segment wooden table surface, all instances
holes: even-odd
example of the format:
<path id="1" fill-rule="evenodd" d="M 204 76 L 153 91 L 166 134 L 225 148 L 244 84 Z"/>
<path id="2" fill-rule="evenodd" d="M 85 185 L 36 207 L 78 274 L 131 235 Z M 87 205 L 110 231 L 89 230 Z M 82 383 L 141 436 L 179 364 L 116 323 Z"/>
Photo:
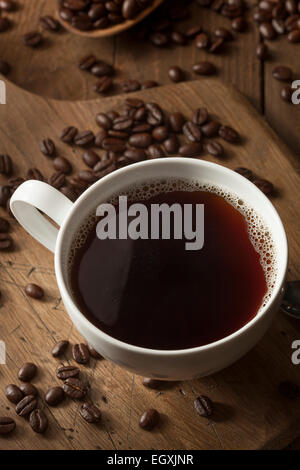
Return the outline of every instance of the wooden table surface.
<path id="1" fill-rule="evenodd" d="M 66 407 L 54 412 L 54 423 L 46 439 L 35 440 L 22 434 L 24 426 L 17 432 L 17 439 L 10 437 L 5 444 L 8 448 L 160 448 L 235 448 L 240 448 L 243 442 L 247 448 L 268 447 L 282 447 L 297 437 L 297 423 L 289 421 L 289 411 L 281 411 L 280 419 L 286 419 L 286 433 L 276 443 L 277 421 L 270 409 L 266 408 L 268 401 L 265 396 L 259 409 L 265 413 L 262 420 L 256 421 L 248 398 L 241 396 L 241 391 L 252 373 L 251 362 L 267 355 L 267 361 L 274 362 L 266 345 L 271 344 L 274 352 L 279 344 L 279 337 L 284 339 L 286 351 L 282 365 L 289 366 L 289 343 L 297 337 L 298 326 L 280 318 L 264 342 L 247 357 L 219 376 L 180 385 L 170 385 L 168 393 L 145 392 L 139 379 L 102 360 L 97 367 L 93 360 L 85 375 L 92 380 L 96 373 L 98 387 L 91 397 L 104 407 L 104 423 L 100 437 L 79 420 L 78 413 Z M 114 65 L 117 70 L 116 82 L 128 78 L 143 80 L 153 79 L 162 84 L 169 84 L 167 72 L 171 65 L 178 64 L 188 72 L 189 78 L 194 78 L 191 69 L 196 60 L 207 57 L 207 53 L 198 51 L 193 45 L 168 49 L 158 49 L 149 44 L 140 44 L 128 33 L 110 40 L 91 40 L 79 38 L 64 32 L 57 35 L 46 33 L 47 40 L 40 50 L 32 50 L 22 45 L 22 33 L 38 28 L 39 15 L 53 13 L 55 1 L 51 0 L 19 1 L 20 9 L 11 15 L 15 27 L 0 36 L 0 57 L 10 62 L 13 68 L 9 79 L 20 87 L 43 96 L 63 100 L 90 100 L 98 97 L 91 88 L 96 78 L 77 69 L 78 59 L 91 52 Z M 23 356 L 38 362 L 45 368 L 39 377 L 39 384 L 46 381 L 49 385 L 55 381 L 52 370 L 56 365 L 47 352 L 54 341 L 64 335 L 75 341 L 80 338 L 66 317 L 59 296 L 51 267 L 51 257 L 43 249 L 33 251 L 34 243 L 26 236 L 23 241 L 22 231 L 18 230 L 17 247 L 24 243 L 22 251 L 2 260 L 1 281 L 5 286 L 9 302 L 1 310 L 4 315 L 8 307 L 8 322 L 5 326 L 5 334 L 10 335 L 15 355 L 7 352 L 11 371 L 5 374 L 5 379 L 14 382 L 17 370 Z M 274 64 L 291 65 L 300 78 L 300 62 L 294 59 L 300 52 L 300 46 L 288 45 L 284 38 L 269 45 L 272 50 L 272 60 L 263 66 L 255 58 L 255 47 L 258 39 L 256 30 L 251 24 L 248 31 L 238 35 L 238 39 L 230 44 L 225 54 L 209 57 L 218 66 L 218 77 L 236 86 L 266 118 L 268 122 L 286 143 L 296 152 L 300 152 L 300 107 L 283 103 L 278 95 L 280 86 L 270 75 Z M 204 424 L 193 421 L 189 427 L 192 414 L 192 401 L 196 393 L 213 393 L 220 406 L 220 412 L 215 423 Z M 136 424 L 140 412 L 155 402 L 161 405 L 164 415 L 163 428 L 147 438 L 140 437 Z M 276 134 L 271 134 L 269 144 L 260 145 L 255 132 L 250 137 L 260 169 L 269 169 L 275 176 L 277 160 L 271 161 L 273 140 L 277 144 Z M 194 15 L 183 25 L 199 23 L 210 32 L 218 25 L 228 26 L 227 20 L 195 5 L 192 9 Z M 40 304 L 26 300 L 21 290 L 29 278 L 48 287 L 47 302 Z M 232 404 L 239 402 L 248 410 L 241 419 L 241 430 L 228 425 L 236 412 L 235 407 L 223 403 L 224 387 L 226 396 L 233 390 Z M 27 160 L 18 140 L 14 148 L 19 157 L 18 169 L 37 163 L 35 153 Z M 288 156 L 288 163 L 279 168 L 286 170 L 295 185 L 296 180 L 291 171 L 299 171 L 298 159 Z M 295 256 L 290 267 L 290 278 L 299 274 L 299 252 L 295 251 Z M 6 129 L 11 136 L 18 136 L 18 130 L 10 126 L 0 126 L 4 143 Z M 277 386 L 278 377 L 273 370 L 269 374 L 269 387 Z M 33 343 L 31 336 L 30 324 L 42 335 Z M 35 140 L 41 137 L 38 127 L 29 130 Z M 237 152 L 230 166 L 244 162 Z M 296 247 L 297 223 L 290 232 Z M 263 365 L 256 377 L 260 384 L 265 373 Z M 250 421 L 258 430 L 257 436 L 246 427 Z M 2 415 L 8 404 L 0 398 L 0 408 Z M 26 132 L 26 123 L 19 117 L 22 133 Z M 64 108 L 62 103 L 55 105 L 55 113 Z M 287 378 L 296 376 L 295 371 L 287 371 Z M 8 112 L 3 109 L 2 119 L 9 118 Z M 279 152 L 289 155 L 284 145 Z M 88 437 L 81 443 L 82 431 Z M 170 408 L 174 408 L 174 414 L 168 417 Z M 174 426 L 169 437 L 168 425 Z M 249 132 L 257 128 L 253 125 L 249 127 Z M 269 158 L 267 162 L 263 161 L 266 154 Z M 289 221 L 294 215 L 290 211 Z M 117 86 L 114 95 L 120 91 Z M 31 96 L 27 103 L 33 103 Z M 21 320 L 24 308 L 24 322 Z M 96 105 L 91 102 L 91 110 Z M 292 187 L 287 192 L 292 195 Z M 277 396 L 275 402 L 281 403 Z M 243 439 L 238 438 L 241 431 Z M 251 168 L 257 167 L 251 162 Z"/>

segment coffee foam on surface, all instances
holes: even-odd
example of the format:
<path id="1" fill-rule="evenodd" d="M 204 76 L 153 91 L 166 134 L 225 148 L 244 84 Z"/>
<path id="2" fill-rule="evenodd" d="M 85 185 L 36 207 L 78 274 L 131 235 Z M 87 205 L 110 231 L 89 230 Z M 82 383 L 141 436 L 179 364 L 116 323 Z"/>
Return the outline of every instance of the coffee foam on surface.
<path id="1" fill-rule="evenodd" d="M 266 305 L 270 298 L 276 281 L 277 273 L 276 252 L 273 240 L 270 232 L 263 220 L 249 204 L 233 193 L 221 187 L 209 182 L 202 182 L 190 180 L 170 178 L 171 179 L 156 180 L 142 183 L 120 192 L 110 198 L 108 202 L 117 205 L 119 195 L 127 195 L 129 202 L 146 200 L 161 193 L 176 191 L 206 191 L 217 195 L 223 198 L 241 213 L 244 217 L 247 225 L 249 237 L 255 249 L 260 254 L 260 262 L 264 271 L 267 287 L 267 292 L 264 297 L 262 304 L 259 311 Z M 96 206 L 94 211 L 84 220 L 73 238 L 67 261 L 69 274 L 77 250 L 84 245 L 88 235 L 95 228 L 96 220 Z"/>

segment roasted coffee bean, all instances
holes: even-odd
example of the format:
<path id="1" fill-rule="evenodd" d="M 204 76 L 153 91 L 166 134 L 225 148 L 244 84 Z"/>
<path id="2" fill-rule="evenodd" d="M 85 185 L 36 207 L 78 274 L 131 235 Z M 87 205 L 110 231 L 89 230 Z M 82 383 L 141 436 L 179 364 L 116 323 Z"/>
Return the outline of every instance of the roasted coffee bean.
<path id="1" fill-rule="evenodd" d="M 146 411 L 145 411 L 141 417 L 139 421 L 140 428 L 151 431 L 155 426 L 157 426 L 160 420 L 160 416 L 158 411 L 155 409 L 150 409 Z"/>
<path id="2" fill-rule="evenodd" d="M 131 149 L 127 149 L 124 153 L 124 155 L 131 163 L 145 160 L 146 158 L 147 157 L 145 152 L 144 149 L 138 148 L 129 148 Z"/>
<path id="3" fill-rule="evenodd" d="M 123 153 L 125 150 L 125 144 L 123 140 L 121 139 L 110 137 L 106 137 L 108 138 L 104 138 L 102 142 L 102 149 L 112 151 L 118 153 Z"/>
<path id="4" fill-rule="evenodd" d="M 101 359 L 103 358 L 91 345 L 87 344 L 88 349 L 91 357 L 93 357 L 95 359 Z"/>
<path id="5" fill-rule="evenodd" d="M 101 61 L 102 62 L 95 62 L 97 63 L 93 65 L 90 70 L 93 75 L 100 77 L 106 76 L 110 76 L 114 74 L 114 68 L 110 65 L 106 63 Z"/>
<path id="6" fill-rule="evenodd" d="M 27 284 L 25 288 L 25 293 L 29 296 L 36 299 L 42 299 L 44 296 L 44 290 L 39 286 L 35 284 L 31 283 L 29 284 Z"/>
<path id="7" fill-rule="evenodd" d="M 237 132 L 235 130 L 228 126 L 221 126 L 218 132 L 220 137 L 221 137 L 226 141 L 230 142 L 231 143 L 235 143 L 239 141 L 239 136 Z"/>
<path id="8" fill-rule="evenodd" d="M 261 43 L 257 46 L 256 51 L 256 55 L 258 59 L 262 60 L 266 60 L 268 56 L 268 48 L 266 44 L 262 43 Z"/>
<path id="9" fill-rule="evenodd" d="M 0 251 L 11 249 L 13 246 L 13 241 L 11 237 L 8 234 L 4 233 L 0 233 Z"/>
<path id="10" fill-rule="evenodd" d="M 15 404 L 19 403 L 25 395 L 23 393 L 17 385 L 13 384 L 10 384 L 6 386 L 5 391 L 5 395 L 8 399 L 11 402 Z"/>
<path id="11" fill-rule="evenodd" d="M 63 388 L 58 386 L 54 387 L 53 387 L 48 390 L 45 395 L 45 400 L 47 404 L 54 407 L 61 403 L 64 399 L 65 398 L 65 394 Z"/>
<path id="12" fill-rule="evenodd" d="M 280 95 L 283 101 L 285 101 L 289 103 L 291 103 L 292 98 L 293 90 L 290 85 L 285 85 L 281 90 Z"/>
<path id="13" fill-rule="evenodd" d="M 40 142 L 40 149 L 43 154 L 48 157 L 53 157 L 56 151 L 56 148 L 54 143 L 52 139 L 48 138 L 46 138 Z"/>
<path id="14" fill-rule="evenodd" d="M 73 11 L 77 11 L 84 10 L 84 9 L 87 5 L 88 2 L 85 0 L 63 0 L 63 5 L 64 7 Z"/>
<path id="15" fill-rule="evenodd" d="M 75 202 L 78 197 L 78 194 L 71 185 L 63 185 L 59 190 L 61 193 L 73 202 Z"/>
<path id="16" fill-rule="evenodd" d="M 16 3 L 12 0 L 0 0 L 0 10 L 6 11 L 10 12 L 15 10 L 16 8 Z"/>
<path id="17" fill-rule="evenodd" d="M 141 88 L 142 90 L 151 88 L 159 86 L 157 82 L 152 80 L 147 80 L 149 81 L 146 81 L 141 84 Z"/>
<path id="18" fill-rule="evenodd" d="M 130 79 L 132 80 L 126 80 L 121 83 L 121 87 L 123 92 L 126 93 L 134 92 L 140 90 L 141 86 L 140 82 L 136 80 Z"/>
<path id="19" fill-rule="evenodd" d="M 213 414 L 213 404 L 211 400 L 207 396 L 201 395 L 194 401 L 194 406 L 198 414 L 202 417 L 208 418 L 209 417 Z"/>
<path id="20" fill-rule="evenodd" d="M 158 380 L 150 378 L 143 378 L 142 384 L 146 387 L 152 389 L 158 389 L 162 386 L 163 382 L 163 381 Z"/>
<path id="21" fill-rule="evenodd" d="M 102 129 L 96 134 L 95 139 L 95 144 L 96 146 L 101 148 L 102 146 L 102 142 L 108 135 L 108 133 L 106 129 Z"/>
<path id="22" fill-rule="evenodd" d="M 0 16 L 0 32 L 4 32 L 8 30 L 10 26 L 10 22 L 8 18 L 6 17 Z"/>
<path id="23" fill-rule="evenodd" d="M 153 32 L 149 37 L 150 40 L 152 44 L 158 47 L 165 47 L 169 42 L 169 38 L 167 34 L 160 32 Z"/>
<path id="24" fill-rule="evenodd" d="M 291 381 L 287 380 L 281 382 L 278 387 L 279 393 L 286 398 L 291 399 L 295 399 L 299 397 L 300 395 L 300 389 L 298 385 Z"/>
<path id="25" fill-rule="evenodd" d="M 37 406 L 37 401 L 36 397 L 32 395 L 28 395 L 23 398 L 16 406 L 16 412 L 19 416 L 24 417 L 28 416 Z"/>
<path id="26" fill-rule="evenodd" d="M 209 51 L 210 53 L 214 53 L 219 52 L 225 42 L 226 41 L 222 38 L 214 38 L 211 45 L 210 44 Z"/>
<path id="27" fill-rule="evenodd" d="M 40 434 L 45 432 L 48 426 L 48 419 L 44 411 L 37 409 L 35 409 L 35 410 L 31 412 L 29 420 L 31 427 L 33 431 Z"/>
<path id="28" fill-rule="evenodd" d="M 140 108 L 144 106 L 144 101 L 140 99 L 136 98 L 126 98 L 125 100 L 125 104 L 131 108 Z"/>
<path id="29" fill-rule="evenodd" d="M 79 146 L 85 146 L 93 144 L 95 139 L 94 133 L 92 131 L 86 130 L 88 131 L 84 131 L 77 134 L 74 139 L 74 143 Z"/>
<path id="30" fill-rule="evenodd" d="M 49 15 L 47 15 L 39 18 L 39 20 L 43 28 L 48 31 L 53 32 L 58 32 L 60 29 L 60 24 L 56 19 Z"/>
<path id="31" fill-rule="evenodd" d="M 13 419 L 9 417 L 5 417 L 1 416 L 0 419 L 0 435 L 6 435 L 11 433 L 16 428 L 16 424 L 14 420 Z"/>
<path id="32" fill-rule="evenodd" d="M 178 150 L 180 143 L 178 138 L 176 134 L 174 134 L 164 141 L 163 146 L 163 147 L 167 153 L 171 154 L 175 154 Z"/>
<path id="33" fill-rule="evenodd" d="M 179 154 L 184 157 L 195 157 L 200 155 L 202 151 L 202 147 L 201 143 L 196 142 L 194 143 L 190 143 L 182 145 L 179 149 Z"/>
<path id="34" fill-rule="evenodd" d="M 168 128 L 165 126 L 160 126 L 153 129 L 152 135 L 155 141 L 162 142 L 164 141 L 168 138 L 169 134 Z"/>
<path id="35" fill-rule="evenodd" d="M 216 121 L 208 121 L 210 122 L 206 122 L 203 126 L 202 124 L 201 129 L 203 133 L 206 137 L 213 137 L 217 136 L 220 128 L 220 123 Z"/>
<path id="36" fill-rule="evenodd" d="M 136 133 L 138 134 L 133 134 L 129 139 L 129 144 L 134 147 L 139 148 L 145 148 L 149 147 L 152 143 L 152 137 L 151 135 L 147 133 L 142 133 L 140 134 Z"/>
<path id="37" fill-rule="evenodd" d="M 65 380 L 69 378 L 73 378 L 78 376 L 80 371 L 78 367 L 74 366 L 62 366 L 57 369 L 56 374 L 57 378 L 61 380 Z"/>
<path id="38" fill-rule="evenodd" d="M 113 81 L 111 77 L 107 76 L 103 76 L 94 84 L 93 88 L 95 92 L 100 94 L 105 93 L 111 89 L 113 85 Z"/>
<path id="39" fill-rule="evenodd" d="M 88 363 L 90 358 L 89 351 L 86 344 L 84 343 L 80 343 L 82 344 L 77 344 L 73 345 L 72 350 L 72 354 L 73 358 L 77 363 L 82 364 L 86 364 Z"/>
<path id="40" fill-rule="evenodd" d="M 289 67 L 283 66 L 277 66 L 273 68 L 272 72 L 272 76 L 276 79 L 282 81 L 290 81 L 292 78 L 292 71 Z"/>
<path id="41" fill-rule="evenodd" d="M 83 161 L 88 167 L 93 168 L 99 161 L 99 157 L 97 153 L 92 150 L 88 150 L 82 155 L 82 159 Z"/>
<path id="42" fill-rule="evenodd" d="M 8 180 L 8 185 L 11 189 L 12 193 L 13 192 L 25 181 L 22 177 L 13 177 Z"/>
<path id="43" fill-rule="evenodd" d="M 172 131 L 176 133 L 181 133 L 182 131 L 183 125 L 184 125 L 186 121 L 183 115 L 180 112 L 176 112 L 169 115 L 169 124 L 170 126 Z"/>
<path id="44" fill-rule="evenodd" d="M 62 171 L 59 171 L 55 172 L 49 177 L 48 182 L 50 185 L 57 189 L 60 189 L 65 183 L 65 175 Z"/>
<path id="45" fill-rule="evenodd" d="M 111 129 L 113 124 L 112 120 L 111 120 L 107 114 L 100 112 L 102 113 L 98 113 L 96 117 L 96 123 L 102 128 L 107 129 Z"/>
<path id="46" fill-rule="evenodd" d="M 184 81 L 185 77 L 185 73 L 184 72 L 180 67 L 176 66 L 171 66 L 168 72 L 168 75 L 171 81 L 175 83 L 182 81 Z"/>
<path id="47" fill-rule="evenodd" d="M 62 172 L 67 175 L 71 173 L 72 169 L 70 162 L 65 158 L 63 157 L 56 157 L 53 162 L 53 165 L 56 170 Z"/>
<path id="48" fill-rule="evenodd" d="M 56 343 L 51 352 L 52 356 L 54 357 L 58 357 L 62 356 L 65 352 L 69 345 L 69 341 L 67 340 L 63 340 Z"/>
<path id="49" fill-rule="evenodd" d="M 166 156 L 164 151 L 160 145 L 158 144 L 153 144 L 148 147 L 147 151 L 149 158 L 154 158 L 152 159 L 159 158 L 163 158 Z"/>
<path id="50" fill-rule="evenodd" d="M 60 17 L 65 21 L 71 22 L 74 15 L 74 14 L 70 9 L 66 8 L 61 8 L 59 12 Z"/>
<path id="51" fill-rule="evenodd" d="M 6 76 L 10 73 L 11 69 L 11 68 L 10 64 L 6 61 L 2 60 L 0 60 L 0 73 L 5 76 Z"/>
<path id="52" fill-rule="evenodd" d="M 26 382 L 28 383 L 21 383 L 19 387 L 23 394 L 26 396 L 32 395 L 36 397 L 39 394 L 37 389 L 33 384 Z"/>
<path id="53" fill-rule="evenodd" d="M 133 119 L 129 117 L 125 116 L 119 116 L 121 117 L 117 117 L 113 122 L 113 129 L 118 131 L 122 131 L 129 130 L 133 125 Z"/>
<path id="54" fill-rule="evenodd" d="M 78 176 L 74 176 L 76 177 L 71 177 L 69 181 L 70 184 L 74 189 L 76 191 L 79 193 L 83 192 L 88 187 L 88 183 L 84 182 L 85 181 L 80 180 Z"/>
<path id="55" fill-rule="evenodd" d="M 0 233 L 7 233 L 9 231 L 10 227 L 10 223 L 5 219 L 1 217 L 0 218 Z"/>
<path id="56" fill-rule="evenodd" d="M 66 395 L 74 399 L 81 399 L 85 397 L 87 393 L 87 389 L 84 383 L 80 380 L 76 378 L 68 378 L 64 383 L 63 388 Z"/>
<path id="57" fill-rule="evenodd" d="M 225 4 L 221 9 L 221 15 L 222 15 L 229 18 L 234 18 L 241 17 L 243 14 L 242 8 L 239 7 L 235 5 Z"/>
<path id="58" fill-rule="evenodd" d="M 198 25 L 194 25 L 196 26 L 192 26 L 185 32 L 185 36 L 189 39 L 192 39 L 201 33 L 202 29 L 202 26 Z"/>
<path id="59" fill-rule="evenodd" d="M 220 38 L 225 39 L 223 40 L 229 41 L 233 40 L 233 36 L 231 32 L 227 29 L 223 27 L 218 27 L 214 32 L 214 36 Z"/>
<path id="60" fill-rule="evenodd" d="M 107 11 L 104 4 L 102 3 L 92 3 L 88 11 L 88 15 L 94 22 L 100 19 L 105 15 Z"/>
<path id="61" fill-rule="evenodd" d="M 275 31 L 271 24 L 267 22 L 264 22 L 259 25 L 259 31 L 261 35 L 264 39 L 268 39 L 270 40 L 275 39 L 276 35 Z"/>
<path id="62" fill-rule="evenodd" d="M 202 33 L 198 35 L 195 40 L 196 47 L 199 49 L 206 49 L 208 48 L 210 44 L 210 40 L 208 34 L 204 33 Z"/>
<path id="63" fill-rule="evenodd" d="M 91 54 L 86 56 L 81 59 L 80 60 L 78 66 L 81 70 L 90 70 L 97 62 L 97 60 L 95 56 Z"/>
<path id="64" fill-rule="evenodd" d="M 274 188 L 273 184 L 269 181 L 264 179 L 256 178 L 253 181 L 253 182 L 265 195 L 270 196 L 274 192 Z"/>
<path id="65" fill-rule="evenodd" d="M 29 382 L 33 379 L 37 372 L 37 367 L 35 364 L 31 363 L 25 363 L 20 369 L 18 373 L 18 378 L 23 382 Z"/>
<path id="66" fill-rule="evenodd" d="M 146 103 L 146 108 L 148 112 L 147 119 L 148 124 L 149 124 L 153 126 L 158 126 L 162 124 L 163 124 L 164 119 L 164 115 L 162 110 L 158 104 L 154 103 Z"/>
<path id="67" fill-rule="evenodd" d="M 212 155 L 217 157 L 221 157 L 223 153 L 223 148 L 221 144 L 215 141 L 212 141 L 207 143 L 206 148 L 207 152 Z"/>
<path id="68" fill-rule="evenodd" d="M 276 19 L 272 19 L 272 25 L 277 34 L 281 35 L 284 34 L 286 29 L 284 20 Z"/>
<path id="69" fill-rule="evenodd" d="M 299 21 L 298 22 L 298 27 L 299 29 L 295 29 L 290 32 L 287 37 L 288 41 L 292 43 L 299 43 L 300 41 L 300 34 Z"/>
<path id="70" fill-rule="evenodd" d="M 80 172 L 79 170 L 78 176 L 81 180 L 89 184 L 92 184 L 96 182 L 97 180 L 97 178 L 93 172 L 89 170 L 81 170 Z"/>
<path id="71" fill-rule="evenodd" d="M 27 171 L 26 178 L 27 180 L 31 180 L 44 181 L 44 178 L 40 170 L 36 168 L 31 168 Z"/>
<path id="72" fill-rule="evenodd" d="M 253 178 L 253 173 L 250 169 L 242 167 L 239 167 L 234 170 L 234 171 L 238 173 L 246 178 L 250 180 Z"/>
<path id="73" fill-rule="evenodd" d="M 246 20 L 242 17 L 237 17 L 232 20 L 231 25 L 234 30 L 240 32 L 244 32 L 247 28 L 247 24 Z"/>
<path id="74" fill-rule="evenodd" d="M 193 113 L 192 120 L 193 123 L 199 126 L 201 126 L 207 122 L 209 116 L 206 108 L 202 107 L 203 108 L 199 108 Z"/>
<path id="75" fill-rule="evenodd" d="M 138 121 L 142 122 L 145 121 L 147 113 L 146 110 L 147 109 L 143 106 L 136 110 L 133 116 L 134 121 Z"/>
<path id="76" fill-rule="evenodd" d="M 89 423 L 99 423 L 101 420 L 101 412 L 98 407 L 94 405 L 86 403 L 85 403 L 81 406 L 80 411 L 80 413 L 83 418 Z"/>
<path id="77" fill-rule="evenodd" d="M 8 176 L 12 173 L 13 164 L 10 156 L 6 154 L 2 154 L 1 156 L 0 154 L 0 173 L 5 175 Z"/>
<path id="78" fill-rule="evenodd" d="M 136 0 L 124 0 L 123 4 L 122 5 L 122 15 L 126 20 L 134 18 L 140 10 L 140 6 L 138 1 Z"/>
<path id="79" fill-rule="evenodd" d="M 191 121 L 187 121 L 183 127 L 183 133 L 189 142 L 200 142 L 202 137 L 202 133 L 200 127 L 192 122 Z"/>
<path id="80" fill-rule="evenodd" d="M 152 130 L 152 126 L 150 124 L 146 123 L 140 123 L 142 124 L 138 124 L 131 129 L 132 133 L 138 133 L 151 132 Z"/>
<path id="81" fill-rule="evenodd" d="M 173 31 L 170 36 L 173 43 L 174 44 L 183 46 L 184 45 L 187 43 L 187 39 L 185 35 L 182 33 L 178 31 Z"/>
<path id="82" fill-rule="evenodd" d="M 71 22 L 74 27 L 82 31 L 89 31 L 93 29 L 93 23 L 91 19 L 86 14 L 82 12 L 82 14 L 80 15 L 74 15 Z"/>
<path id="83" fill-rule="evenodd" d="M 193 66 L 193 71 L 198 75 L 206 75 L 206 76 L 214 74 L 216 71 L 215 65 L 210 62 L 204 61 L 201 62 L 197 63 Z"/>
<path id="84" fill-rule="evenodd" d="M 42 44 L 43 39 L 41 34 L 37 31 L 33 31 L 25 34 L 23 37 L 24 44 L 29 47 L 37 47 Z"/>
<path id="85" fill-rule="evenodd" d="M 73 126 L 68 126 L 70 127 L 66 127 L 62 132 L 60 137 L 62 141 L 69 144 L 74 142 L 74 139 L 78 132 L 77 128 L 76 128 Z"/>

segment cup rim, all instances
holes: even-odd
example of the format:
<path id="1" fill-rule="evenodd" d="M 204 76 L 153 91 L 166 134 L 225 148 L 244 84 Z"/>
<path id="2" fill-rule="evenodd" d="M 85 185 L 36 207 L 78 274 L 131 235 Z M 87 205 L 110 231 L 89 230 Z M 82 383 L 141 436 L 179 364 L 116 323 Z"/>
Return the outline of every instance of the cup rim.
<path id="1" fill-rule="evenodd" d="M 216 163 L 190 158 L 179 159 L 178 157 L 167 157 L 154 160 L 150 160 L 139 162 L 117 170 L 107 175 L 96 182 L 90 187 L 76 200 L 66 218 L 61 226 L 57 239 L 55 253 L 55 271 L 58 285 L 64 300 L 68 302 L 68 305 L 77 318 L 90 332 L 117 347 L 132 353 L 137 353 L 150 356 L 168 356 L 170 357 L 183 356 L 213 349 L 225 344 L 242 335 L 248 330 L 254 327 L 257 322 L 271 309 L 282 289 L 284 285 L 288 261 L 288 245 L 286 233 L 280 217 L 277 211 L 271 202 L 252 182 L 230 169 Z M 244 326 L 230 334 L 216 341 L 204 345 L 191 348 L 171 350 L 165 350 L 146 348 L 130 344 L 113 337 L 101 330 L 88 320 L 81 312 L 70 294 L 65 282 L 61 262 L 61 253 L 62 243 L 67 227 L 80 203 L 105 182 L 122 176 L 138 167 L 166 164 L 167 161 L 169 165 L 177 164 L 187 165 L 191 163 L 206 167 L 217 168 L 228 175 L 234 174 L 244 185 L 249 186 L 257 191 L 267 209 L 271 211 L 281 232 L 283 245 L 280 249 L 283 256 L 284 264 L 280 272 L 277 273 L 276 284 L 266 305 L 248 322 Z"/>

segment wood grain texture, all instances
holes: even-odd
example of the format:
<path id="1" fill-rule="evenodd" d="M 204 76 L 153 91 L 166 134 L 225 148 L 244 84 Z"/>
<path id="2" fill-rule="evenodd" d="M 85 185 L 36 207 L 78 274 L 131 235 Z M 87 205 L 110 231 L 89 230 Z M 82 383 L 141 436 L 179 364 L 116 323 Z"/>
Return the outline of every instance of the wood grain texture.
<path id="1" fill-rule="evenodd" d="M 273 326 L 261 342 L 245 357 L 224 371 L 200 380 L 169 384 L 160 392 L 146 389 L 142 386 L 140 377 L 134 376 L 108 361 L 91 361 L 89 367 L 80 367 L 91 388 L 90 397 L 103 411 L 103 422 L 98 426 L 87 425 L 78 414 L 79 403 L 68 400 L 61 406 L 46 410 L 50 423 L 46 436 L 34 435 L 25 419 L 17 417 L 17 430 L 15 434 L 0 440 L 0 448 L 11 449 L 248 449 L 281 448 L 290 443 L 300 432 L 300 401 L 292 402 L 278 395 L 277 386 L 283 379 L 298 380 L 299 370 L 291 362 L 291 342 L 299 338 L 299 325 L 279 312 Z M 59 383 L 54 373 L 58 365 L 72 363 L 69 352 L 62 361 L 52 358 L 50 351 L 57 340 L 68 338 L 73 343 L 81 340 L 64 310 L 54 276 L 52 254 L 35 242 L 11 219 L 16 249 L 10 253 L 1 253 L 0 278 L 3 297 L 0 309 L 1 338 L 7 343 L 7 365 L 0 366 L 0 415 L 16 416 L 13 407 L 6 399 L 2 391 L 7 383 L 16 383 L 18 368 L 26 361 L 36 362 L 40 368 L 35 382 L 42 396 L 50 386 Z M 260 175 L 267 175 L 276 185 L 279 195 L 273 201 L 286 226 L 290 247 L 289 279 L 300 278 L 300 260 L 299 231 L 300 209 L 296 196 L 300 189 L 299 177 L 293 166 L 293 156 L 259 115 L 236 90 L 225 87 L 217 78 L 204 80 L 148 90 L 134 94 L 146 100 L 159 102 L 166 111 L 180 110 L 188 117 L 195 108 L 204 105 L 223 122 L 236 128 L 244 139 L 243 145 L 226 145 L 227 158 L 218 162 L 228 167 L 247 166 Z M 94 118 L 97 112 L 119 107 L 123 100 L 121 96 L 87 102 L 63 102 L 41 98 L 8 84 L 8 105 L 0 107 L 1 124 L 0 129 L 1 153 L 9 153 L 17 164 L 17 173 L 21 175 L 30 167 L 40 167 L 46 176 L 51 174 L 51 162 L 40 153 L 37 142 L 44 137 L 54 138 L 60 155 L 66 155 L 78 169 L 82 151 L 60 143 L 58 137 L 62 128 L 68 125 L 96 129 Z M 156 407 L 162 414 L 162 425 L 152 433 L 140 430 L 138 426 L 139 415 L 149 407 Z M 193 401 L 200 394 L 208 395 L 215 403 L 216 410 L 212 420 L 201 419 L 194 411 Z M 29 281 L 39 283 L 45 290 L 46 296 L 42 303 L 24 296 L 24 287 Z M 203 157 L 212 161 L 218 161 L 211 157 Z"/>

